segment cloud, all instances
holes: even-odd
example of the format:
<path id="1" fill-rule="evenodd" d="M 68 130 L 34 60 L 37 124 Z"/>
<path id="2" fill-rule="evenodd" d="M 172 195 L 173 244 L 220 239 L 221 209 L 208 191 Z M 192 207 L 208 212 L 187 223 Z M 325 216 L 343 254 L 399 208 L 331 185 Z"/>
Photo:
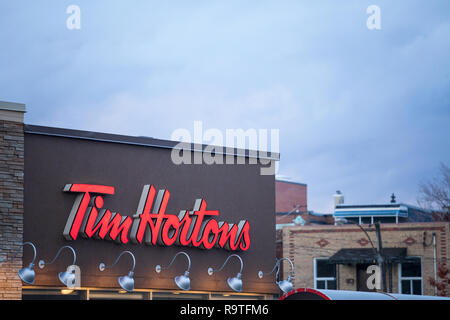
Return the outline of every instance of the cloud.
<path id="1" fill-rule="evenodd" d="M 25 120 L 29 123 L 161 138 L 169 138 L 172 131 L 178 128 L 192 129 L 194 120 L 203 120 L 205 128 L 280 129 L 281 164 L 279 172 L 308 184 L 309 209 L 330 212 L 333 192 L 341 188 L 349 202 L 387 202 L 391 193 L 396 192 L 399 201 L 414 202 L 419 181 L 432 174 L 441 161 L 447 161 L 450 155 L 448 144 L 450 65 L 449 59 L 450 5 L 445 1 L 376 1 L 381 8 L 382 30 L 371 31 L 366 28 L 366 8 L 373 2 L 347 0 L 311 2 L 291 1 L 218 1 L 196 2 L 175 1 L 170 3 L 144 2 L 79 1 L 82 17 L 80 31 L 69 31 L 65 27 L 67 1 L 30 1 L 23 5 L 8 2 L 0 4 L 0 42 L 8 44 L 7 50 L 0 50 L 0 95 L 2 99 L 26 103 L 28 108 Z"/>

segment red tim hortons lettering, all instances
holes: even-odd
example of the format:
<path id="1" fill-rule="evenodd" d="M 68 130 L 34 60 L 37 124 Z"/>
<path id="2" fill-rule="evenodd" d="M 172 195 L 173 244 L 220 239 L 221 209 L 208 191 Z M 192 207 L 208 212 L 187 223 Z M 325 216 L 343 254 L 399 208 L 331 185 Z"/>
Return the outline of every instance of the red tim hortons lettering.
<path id="1" fill-rule="evenodd" d="M 85 237 L 89 238 L 93 237 L 99 239 L 103 239 L 112 240 L 124 244 L 128 243 L 128 233 L 132 223 L 132 219 L 127 216 L 122 216 L 118 213 L 113 213 L 109 210 L 105 209 L 101 209 L 103 205 L 103 199 L 100 195 L 93 197 L 94 206 L 90 207 L 90 214 L 86 215 L 85 216 L 79 232 Z"/>
<path id="2" fill-rule="evenodd" d="M 64 237 L 68 240 L 76 240 L 78 234 L 85 215 L 87 209 L 90 202 L 90 193 L 103 194 L 107 194 L 111 195 L 114 194 L 114 187 L 98 185 L 74 184 L 67 184 L 62 191 L 69 192 L 73 192 L 80 193 L 77 197 L 70 213 L 63 233 Z"/>
<path id="3" fill-rule="evenodd" d="M 78 193 L 66 224 L 63 234 L 67 240 L 76 240 L 79 233 L 85 238 L 93 238 L 105 240 L 111 240 L 124 244 L 130 241 L 135 244 L 171 246 L 172 245 L 196 247 L 203 249 L 221 248 L 233 251 L 240 250 L 245 251 L 249 249 L 251 243 L 250 238 L 250 223 L 243 219 L 236 224 L 216 220 L 212 217 L 219 217 L 219 210 L 207 210 L 207 202 L 203 199 L 197 199 L 192 210 L 181 210 L 178 215 L 165 213 L 171 193 L 167 190 L 159 190 L 157 194 L 154 185 L 144 185 L 136 213 L 132 217 L 119 214 L 103 208 L 104 202 L 102 195 L 114 195 L 114 187 L 82 184 L 67 184 L 64 188 L 65 192 Z"/>

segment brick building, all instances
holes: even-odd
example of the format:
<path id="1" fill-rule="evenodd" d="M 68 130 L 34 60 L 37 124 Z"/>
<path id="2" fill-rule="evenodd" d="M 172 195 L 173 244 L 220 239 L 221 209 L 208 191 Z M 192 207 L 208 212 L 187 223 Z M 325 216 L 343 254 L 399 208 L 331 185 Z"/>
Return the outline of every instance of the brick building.
<path id="1" fill-rule="evenodd" d="M 282 179 L 278 178 L 275 183 L 276 191 L 276 219 L 277 229 L 278 229 L 284 226 L 298 224 L 333 224 L 334 220 L 331 214 L 317 214 L 311 211 L 308 211 L 307 196 L 307 184 Z"/>
<path id="2" fill-rule="evenodd" d="M 316 214 L 308 211 L 307 200 L 307 186 L 306 184 L 278 178 L 275 182 L 276 223 L 276 254 L 277 258 L 283 257 L 283 244 L 282 231 L 285 226 L 306 225 L 322 225 L 333 224 L 334 222 L 332 215 L 324 215 Z M 283 265 L 281 269 L 283 272 Z"/>
<path id="3" fill-rule="evenodd" d="M 450 222 L 434 221 L 421 209 L 392 201 L 385 205 L 344 205 L 342 201 L 337 200 L 334 215 L 335 219 L 348 219 L 348 222 L 359 223 L 366 233 L 356 224 L 324 225 L 287 226 L 282 229 L 282 256 L 290 258 L 295 265 L 294 288 L 308 287 L 318 289 L 329 289 L 367 291 L 368 267 L 377 264 L 376 257 L 377 239 L 373 222 L 380 222 L 382 253 L 385 260 L 385 275 L 387 292 L 397 293 L 450 296 L 449 275 L 439 271 L 447 268 L 450 255 Z M 285 264 L 284 274 L 285 278 L 289 270 Z M 441 284 L 438 288 L 431 283 L 435 281 Z"/>
<path id="4" fill-rule="evenodd" d="M 277 214 L 285 214 L 292 211 L 299 212 L 303 212 L 307 211 L 307 184 L 277 178 L 275 183 L 276 193 L 276 197 L 275 201 Z"/>

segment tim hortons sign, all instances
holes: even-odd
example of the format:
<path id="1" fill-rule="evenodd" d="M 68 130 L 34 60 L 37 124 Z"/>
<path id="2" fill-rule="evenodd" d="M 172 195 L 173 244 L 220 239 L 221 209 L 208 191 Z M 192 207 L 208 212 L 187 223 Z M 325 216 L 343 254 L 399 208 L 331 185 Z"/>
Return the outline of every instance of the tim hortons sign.
<path id="1" fill-rule="evenodd" d="M 117 212 L 113 212 L 108 209 L 103 208 L 104 202 L 102 195 L 112 195 L 116 192 L 113 186 L 82 184 L 67 184 L 62 191 L 78 194 L 72 208 L 63 233 L 64 237 L 68 240 L 76 240 L 79 234 L 83 237 L 115 241 L 124 244 L 131 242 L 137 244 L 169 246 L 173 245 L 197 247 L 204 249 L 210 249 L 214 247 L 222 248 L 233 251 L 240 250 L 246 251 L 250 248 L 249 221 L 243 220 L 236 224 L 220 221 L 211 217 L 219 217 L 219 210 L 207 210 L 207 202 L 203 199 L 196 199 L 193 211 L 181 210 L 178 215 L 174 214 L 166 214 L 166 209 L 171 193 L 167 190 L 159 190 L 157 194 L 154 185 L 144 185 L 136 214 L 132 216 L 124 216 Z"/>

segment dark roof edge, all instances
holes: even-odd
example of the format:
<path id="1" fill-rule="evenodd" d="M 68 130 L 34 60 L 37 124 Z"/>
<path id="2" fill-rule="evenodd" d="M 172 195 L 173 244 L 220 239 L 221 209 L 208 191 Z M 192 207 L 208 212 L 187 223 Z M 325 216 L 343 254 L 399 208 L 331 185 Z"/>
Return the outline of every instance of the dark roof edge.
<path id="1" fill-rule="evenodd" d="M 280 153 L 270 152 L 260 152 L 246 149 L 230 148 L 223 146 L 212 146 L 189 143 L 183 143 L 175 141 L 158 139 L 147 137 L 131 136 L 80 130 L 61 128 L 24 124 L 24 132 L 27 134 L 33 134 L 78 139 L 115 143 L 134 145 L 148 147 L 152 147 L 170 149 L 180 149 L 189 150 L 195 152 L 200 152 L 211 153 L 211 150 L 205 150 L 206 147 L 213 148 L 217 154 L 225 155 L 242 156 L 250 158 L 254 158 L 279 161 L 280 157 Z M 216 148 L 222 148 L 225 152 L 219 152 Z"/>

